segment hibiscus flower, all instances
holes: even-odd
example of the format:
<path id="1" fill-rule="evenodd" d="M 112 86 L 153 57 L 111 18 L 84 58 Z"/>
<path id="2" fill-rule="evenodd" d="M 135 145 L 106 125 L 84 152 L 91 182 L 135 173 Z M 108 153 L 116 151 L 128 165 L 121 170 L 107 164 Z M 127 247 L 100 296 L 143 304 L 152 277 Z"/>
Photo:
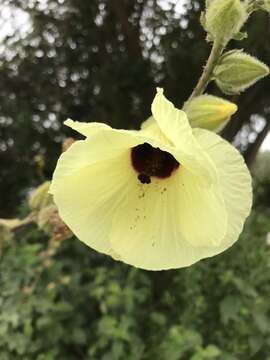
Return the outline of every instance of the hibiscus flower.
<path id="1" fill-rule="evenodd" d="M 191 127 L 185 112 L 176 108 L 164 97 L 162 89 L 158 89 L 152 105 L 152 117 L 143 124 L 142 129 L 138 131 L 118 130 L 101 123 L 83 123 L 66 120 L 66 124 L 86 137 L 86 140 L 77 141 L 65 152 L 59 158 L 50 189 L 62 219 L 79 239 L 92 248 L 100 252 L 131 265 L 148 270 L 159 270 L 186 267 L 200 260 L 220 253 L 231 246 L 238 238 L 242 230 L 244 222 L 250 211 L 252 198 L 251 177 L 242 157 L 235 148 L 216 134 L 207 130 Z"/>

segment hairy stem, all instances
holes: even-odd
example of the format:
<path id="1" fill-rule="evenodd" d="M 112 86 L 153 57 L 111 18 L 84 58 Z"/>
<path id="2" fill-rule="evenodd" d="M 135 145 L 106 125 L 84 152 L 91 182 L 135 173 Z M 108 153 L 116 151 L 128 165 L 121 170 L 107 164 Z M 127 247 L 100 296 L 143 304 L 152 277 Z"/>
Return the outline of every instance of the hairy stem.
<path id="1" fill-rule="evenodd" d="M 214 42 L 211 52 L 206 65 L 202 74 L 193 92 L 188 100 L 189 101 L 193 98 L 198 96 L 202 94 L 211 80 L 211 77 L 214 69 L 224 49 L 224 47 L 221 43 Z"/>

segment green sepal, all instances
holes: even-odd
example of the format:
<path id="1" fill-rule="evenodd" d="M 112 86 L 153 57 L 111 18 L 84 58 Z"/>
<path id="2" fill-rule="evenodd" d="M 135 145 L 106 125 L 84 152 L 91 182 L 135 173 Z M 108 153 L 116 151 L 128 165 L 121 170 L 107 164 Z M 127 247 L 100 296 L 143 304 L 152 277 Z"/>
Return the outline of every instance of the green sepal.
<path id="1" fill-rule="evenodd" d="M 260 61 L 256 58 L 250 55 L 243 52 L 243 50 L 233 50 L 224 54 L 221 58 L 218 64 L 214 69 L 212 78 L 223 93 L 230 95 L 238 94 L 242 92 L 248 88 L 261 79 L 269 74 L 269 69 L 267 65 Z"/>

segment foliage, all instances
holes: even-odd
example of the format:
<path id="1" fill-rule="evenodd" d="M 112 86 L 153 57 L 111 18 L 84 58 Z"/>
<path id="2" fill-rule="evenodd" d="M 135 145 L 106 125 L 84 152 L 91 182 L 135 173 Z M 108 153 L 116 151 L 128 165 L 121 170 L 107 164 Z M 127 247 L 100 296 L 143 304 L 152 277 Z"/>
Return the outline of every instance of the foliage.
<path id="1" fill-rule="evenodd" d="M 2 251 L 0 266 L 0 308 L 0 360 L 33 359 L 43 360 L 60 359 L 80 359 L 103 360 L 140 359 L 201 360 L 212 359 L 229 360 L 266 359 L 270 352 L 270 302 L 270 248 L 264 239 L 270 230 L 270 208 L 262 208 L 252 214 L 240 241 L 224 254 L 201 262 L 187 269 L 153 273 L 133 268 L 92 251 L 74 238 L 66 240 L 48 240 L 45 234 L 32 225 L 18 229 L 15 238 L 10 238 L 1 243 Z"/>

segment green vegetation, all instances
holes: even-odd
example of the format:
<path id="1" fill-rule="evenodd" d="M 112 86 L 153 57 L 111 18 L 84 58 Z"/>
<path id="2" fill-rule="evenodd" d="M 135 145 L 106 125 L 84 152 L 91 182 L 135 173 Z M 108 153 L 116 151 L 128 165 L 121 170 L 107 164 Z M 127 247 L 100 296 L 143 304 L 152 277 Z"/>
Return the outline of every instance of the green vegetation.
<path id="1" fill-rule="evenodd" d="M 264 206 L 256 207 L 249 219 L 241 239 L 227 252 L 212 259 L 208 259 L 186 269 L 152 273 L 136 269 L 96 253 L 74 238 L 66 240 L 51 240 L 33 225 L 28 225 L 18 229 L 14 238 L 6 236 L 6 241 L 1 241 L 0 284 L 0 356 L 1 360 L 55 360 L 87 360 L 153 360 L 200 360 L 209 359 L 232 360 L 267 360 L 270 352 L 270 247 L 265 238 L 270 229 L 270 202 L 265 199 Z"/>

